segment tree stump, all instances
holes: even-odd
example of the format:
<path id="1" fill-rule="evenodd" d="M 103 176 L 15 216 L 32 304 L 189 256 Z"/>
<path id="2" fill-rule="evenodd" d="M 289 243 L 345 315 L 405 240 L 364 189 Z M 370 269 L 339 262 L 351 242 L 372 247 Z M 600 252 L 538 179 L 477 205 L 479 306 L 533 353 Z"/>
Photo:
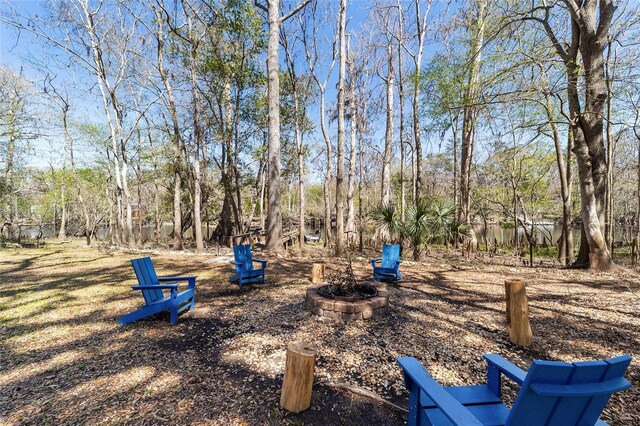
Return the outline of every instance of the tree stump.
<path id="1" fill-rule="evenodd" d="M 527 297 L 525 284 L 519 279 L 505 280 L 505 290 L 507 305 L 507 321 L 509 333 L 509 339 L 514 343 L 523 346 L 529 346 L 532 342 L 533 338 L 528 316 L 529 314 Z"/>
<path id="2" fill-rule="evenodd" d="M 510 293 L 511 287 L 511 283 L 515 281 L 519 282 L 519 280 L 505 280 L 505 291 L 506 313 L 506 318 L 507 326 L 509 329 L 511 325 L 510 308 L 510 302 L 511 298 Z"/>
<path id="3" fill-rule="evenodd" d="M 325 268 L 325 264 L 315 263 L 314 263 L 312 267 L 311 278 L 312 283 L 315 284 L 322 283 L 324 282 Z"/>
<path id="4" fill-rule="evenodd" d="M 288 344 L 287 348 L 285 370 L 281 394 L 280 405 L 285 409 L 294 413 L 299 413 L 309 408 L 311 403 L 313 380 L 316 355 L 316 351 L 311 345 L 300 342 L 293 342 Z"/>

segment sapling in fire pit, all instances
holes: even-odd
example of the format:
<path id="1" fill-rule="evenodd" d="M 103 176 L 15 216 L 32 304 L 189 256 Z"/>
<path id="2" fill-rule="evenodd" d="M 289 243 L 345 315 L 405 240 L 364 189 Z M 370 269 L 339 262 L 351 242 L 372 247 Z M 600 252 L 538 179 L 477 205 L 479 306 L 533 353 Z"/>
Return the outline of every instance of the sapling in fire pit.
<path id="1" fill-rule="evenodd" d="M 317 292 L 326 297 L 356 299 L 364 299 L 374 297 L 377 293 L 376 287 L 368 280 L 359 280 L 355 275 L 353 271 L 351 258 L 349 256 L 347 268 L 342 272 L 335 272 L 328 275 L 328 284 L 324 286 L 319 287 Z"/>

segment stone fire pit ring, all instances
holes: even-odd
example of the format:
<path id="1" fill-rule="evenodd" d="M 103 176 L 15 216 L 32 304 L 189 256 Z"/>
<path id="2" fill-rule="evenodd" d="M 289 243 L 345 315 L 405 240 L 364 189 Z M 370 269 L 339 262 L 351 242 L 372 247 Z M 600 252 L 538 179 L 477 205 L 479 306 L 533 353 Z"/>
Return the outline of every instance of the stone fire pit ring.
<path id="1" fill-rule="evenodd" d="M 307 288 L 306 301 L 306 309 L 319 316 L 346 321 L 355 320 L 377 318 L 384 316 L 388 313 L 388 292 L 383 289 L 377 289 L 377 295 L 369 298 L 356 300 L 339 300 L 330 298 L 319 294 L 316 287 Z"/>

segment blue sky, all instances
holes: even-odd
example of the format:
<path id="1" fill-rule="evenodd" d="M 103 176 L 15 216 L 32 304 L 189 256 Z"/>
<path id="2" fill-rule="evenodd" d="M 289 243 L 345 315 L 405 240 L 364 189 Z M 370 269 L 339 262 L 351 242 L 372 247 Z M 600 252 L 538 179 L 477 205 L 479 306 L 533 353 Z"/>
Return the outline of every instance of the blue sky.
<path id="1" fill-rule="evenodd" d="M 35 70 L 24 60 L 30 57 L 40 58 L 49 56 L 52 52 L 43 48 L 43 44 L 31 35 L 26 33 L 21 34 L 18 40 L 16 30 L 0 24 L 0 66 L 8 67 L 19 73 L 22 67 L 23 75 L 33 81 L 42 80 L 42 73 Z M 96 101 L 95 96 L 85 93 L 74 99 L 75 107 L 71 113 L 74 118 L 80 121 L 91 121 L 104 122 L 103 111 L 100 103 Z M 348 3 L 348 33 L 355 34 L 359 33 L 367 22 L 367 18 L 372 2 L 364 0 L 355 0 Z M 36 153 L 31 160 L 31 165 L 42 167 L 47 165 L 52 156 L 59 155 L 59 152 L 51 152 L 50 141 L 55 143 L 56 135 L 51 135 L 48 139 L 35 142 Z M 29 0 L 12 3 L 15 7 L 25 14 L 44 14 L 42 1 Z M 320 147 L 325 146 L 320 134 L 318 118 L 319 114 L 317 105 L 313 105 L 308 112 L 312 121 L 316 122 L 317 131 L 307 137 L 306 142 Z M 328 84 L 326 98 L 328 109 L 334 106 L 337 95 L 336 89 L 338 70 L 337 63 Z M 381 143 L 384 136 L 384 119 L 374 122 L 373 140 Z M 427 45 L 423 64 L 426 64 L 434 50 L 433 45 Z M 301 55 L 298 68 L 303 73 L 306 69 L 306 62 Z M 336 123 L 331 123 L 327 120 L 331 133 L 335 133 Z M 92 81 L 94 77 L 86 75 L 81 78 Z M 338 8 L 338 0 L 333 0 L 332 6 Z M 284 55 L 281 49 L 281 61 L 284 67 Z M 284 24 L 293 26 L 293 19 Z M 289 7 L 289 3 L 285 3 L 285 11 Z M 74 77 L 61 73 L 70 79 Z M 373 83 L 380 86 L 380 81 Z M 406 112 L 411 111 L 407 105 Z M 396 122 L 396 136 L 398 131 Z M 433 9 L 432 15 L 437 12 Z M 383 96 L 382 90 L 379 96 Z M 295 4 L 296 0 L 290 3 Z"/>

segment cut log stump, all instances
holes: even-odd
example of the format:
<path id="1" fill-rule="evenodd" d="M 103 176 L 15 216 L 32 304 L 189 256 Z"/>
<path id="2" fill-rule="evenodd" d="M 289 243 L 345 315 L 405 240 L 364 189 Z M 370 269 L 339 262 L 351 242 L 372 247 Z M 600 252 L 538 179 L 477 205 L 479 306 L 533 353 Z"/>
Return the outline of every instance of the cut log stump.
<path id="1" fill-rule="evenodd" d="M 509 339 L 515 344 L 523 346 L 529 346 L 532 342 L 533 338 L 528 316 L 529 312 L 525 285 L 520 279 L 505 280 L 506 307 L 508 328 L 509 332 Z"/>
<path id="2" fill-rule="evenodd" d="M 506 313 L 506 318 L 507 326 L 509 329 L 511 325 L 510 306 L 510 302 L 511 298 L 510 293 L 511 287 L 511 283 L 515 281 L 520 281 L 518 280 L 506 280 L 505 283 L 505 291 Z"/>
<path id="3" fill-rule="evenodd" d="M 311 345 L 300 342 L 293 342 L 288 344 L 287 348 L 285 369 L 280 401 L 280 405 L 285 409 L 294 413 L 299 413 L 309 408 L 311 404 L 312 390 L 316 355 L 316 351 Z"/>
<path id="4" fill-rule="evenodd" d="M 315 263 L 314 263 L 312 267 L 311 280 L 313 284 L 317 284 L 322 283 L 324 282 L 325 268 L 325 264 Z"/>

